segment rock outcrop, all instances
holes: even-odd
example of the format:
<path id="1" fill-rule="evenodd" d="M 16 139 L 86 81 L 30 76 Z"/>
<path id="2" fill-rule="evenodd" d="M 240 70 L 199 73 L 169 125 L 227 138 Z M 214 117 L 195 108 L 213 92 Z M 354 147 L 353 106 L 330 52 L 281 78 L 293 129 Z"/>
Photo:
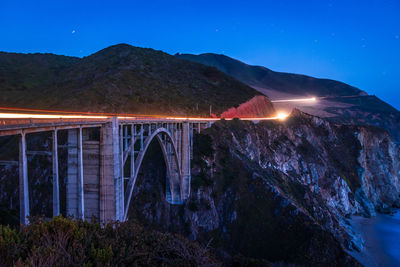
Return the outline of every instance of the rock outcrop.
<path id="1" fill-rule="evenodd" d="M 245 257 L 266 259 L 271 262 L 285 262 L 308 265 L 315 264 L 358 265 L 356 261 L 345 253 L 346 249 L 361 249 L 362 241 L 354 231 L 347 217 L 353 214 L 373 216 L 376 211 L 399 206 L 399 167 L 400 151 L 388 133 L 375 127 L 337 125 L 295 110 L 286 122 L 261 122 L 257 124 L 238 120 L 217 122 L 211 128 L 196 136 L 192 173 L 192 196 L 184 207 L 170 206 L 164 202 L 154 201 L 164 197 L 164 172 L 148 160 L 150 172 L 144 173 L 139 179 L 130 213 L 148 226 L 182 233 L 205 243 L 210 243 L 218 250 L 221 257 L 228 261 L 232 261 L 231 255 L 241 254 Z"/>

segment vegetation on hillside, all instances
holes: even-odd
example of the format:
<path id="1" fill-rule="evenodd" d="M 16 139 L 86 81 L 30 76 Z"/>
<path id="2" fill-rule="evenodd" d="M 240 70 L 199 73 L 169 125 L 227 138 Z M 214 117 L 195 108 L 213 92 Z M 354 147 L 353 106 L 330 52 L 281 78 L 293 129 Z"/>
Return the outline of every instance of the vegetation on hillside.
<path id="1" fill-rule="evenodd" d="M 210 253 L 208 249 L 177 235 L 148 230 L 134 222 L 108 224 L 104 227 L 97 223 L 70 220 L 62 217 L 56 217 L 49 221 L 45 221 L 38 219 L 33 220 L 31 224 L 20 229 L 13 229 L 7 226 L 0 225 L 0 266 L 216 266 L 220 265 Z"/>
<path id="2" fill-rule="evenodd" d="M 247 101 L 260 93 L 248 86 L 223 73 L 215 68 L 177 58 L 163 52 L 145 48 L 139 48 L 124 44 L 120 44 L 106 48 L 96 53 L 84 58 L 67 57 L 48 54 L 28 54 L 0 53 L 0 105 L 5 106 L 63 110 L 151 114 L 209 115 L 211 104 L 213 113 L 217 114 Z"/>

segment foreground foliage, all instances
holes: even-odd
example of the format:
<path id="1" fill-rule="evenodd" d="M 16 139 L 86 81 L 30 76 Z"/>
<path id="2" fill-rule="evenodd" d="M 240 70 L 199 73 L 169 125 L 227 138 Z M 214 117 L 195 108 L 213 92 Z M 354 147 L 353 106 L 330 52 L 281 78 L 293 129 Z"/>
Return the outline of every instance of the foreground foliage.
<path id="1" fill-rule="evenodd" d="M 182 237 L 175 235 L 146 230 L 135 222 L 107 224 L 104 228 L 98 223 L 70 220 L 60 216 L 48 221 L 36 219 L 29 225 L 18 230 L 5 226 L 0 225 L 0 266 L 7 266 L 117 266 L 215 266 L 219 265 L 213 258 L 207 249 Z"/>

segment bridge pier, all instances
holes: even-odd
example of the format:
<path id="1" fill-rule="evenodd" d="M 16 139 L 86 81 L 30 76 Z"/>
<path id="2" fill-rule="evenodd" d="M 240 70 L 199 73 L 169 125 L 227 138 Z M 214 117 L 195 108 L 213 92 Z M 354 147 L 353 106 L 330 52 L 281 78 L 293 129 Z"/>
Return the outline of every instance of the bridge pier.
<path id="1" fill-rule="evenodd" d="M 29 222 L 27 217 L 29 216 L 29 200 L 28 177 L 28 171 L 26 149 L 26 136 L 23 130 L 19 138 L 19 187 L 20 209 L 20 221 L 22 224 L 26 224 Z"/>
<path id="2" fill-rule="evenodd" d="M 53 216 L 58 216 L 60 213 L 60 199 L 59 182 L 59 178 L 58 157 L 58 146 L 57 129 L 53 131 L 52 157 L 52 161 L 53 177 Z"/>
<path id="3" fill-rule="evenodd" d="M 79 169 L 78 164 L 78 129 L 70 129 L 67 133 L 67 170 L 66 193 L 66 216 L 72 216 L 75 218 L 79 218 L 78 205 L 79 207 L 79 190 L 78 181 L 79 177 L 78 170 Z"/>
<path id="4" fill-rule="evenodd" d="M 118 119 L 115 117 L 101 128 L 100 147 L 100 222 L 105 223 L 115 220 L 123 221 L 124 208 L 123 195 L 123 185 L 120 160 L 120 147 L 119 132 Z"/>
<path id="5" fill-rule="evenodd" d="M 191 132 L 191 126 L 189 122 L 185 122 L 182 124 L 181 139 L 181 170 L 182 174 L 181 187 L 181 195 L 182 201 L 184 201 L 189 198 L 190 192 L 191 169 L 191 157 L 190 152 L 192 139 Z"/>

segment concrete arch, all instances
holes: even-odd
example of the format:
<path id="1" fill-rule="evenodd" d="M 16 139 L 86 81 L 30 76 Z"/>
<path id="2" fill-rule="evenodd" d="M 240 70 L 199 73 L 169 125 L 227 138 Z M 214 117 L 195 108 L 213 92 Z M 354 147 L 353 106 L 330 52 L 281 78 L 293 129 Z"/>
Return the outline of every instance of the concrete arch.
<path id="1" fill-rule="evenodd" d="M 170 199 L 168 201 L 172 204 L 181 204 L 181 176 L 182 176 L 180 163 L 174 139 L 166 128 L 158 128 L 149 136 L 145 140 L 143 144 L 143 150 L 139 152 L 139 153 L 135 161 L 135 169 L 133 178 L 129 180 L 126 190 L 126 198 L 124 216 L 123 220 L 126 221 L 133 192 L 137 177 L 143 161 L 145 155 L 151 142 L 155 138 L 157 139 L 160 145 L 166 165 L 169 178 L 167 182 L 169 182 L 168 187 L 170 191 Z M 171 145 L 173 157 L 172 158 L 172 162 L 170 161 L 167 149 L 161 137 L 163 133 L 168 139 L 168 141 Z"/>

